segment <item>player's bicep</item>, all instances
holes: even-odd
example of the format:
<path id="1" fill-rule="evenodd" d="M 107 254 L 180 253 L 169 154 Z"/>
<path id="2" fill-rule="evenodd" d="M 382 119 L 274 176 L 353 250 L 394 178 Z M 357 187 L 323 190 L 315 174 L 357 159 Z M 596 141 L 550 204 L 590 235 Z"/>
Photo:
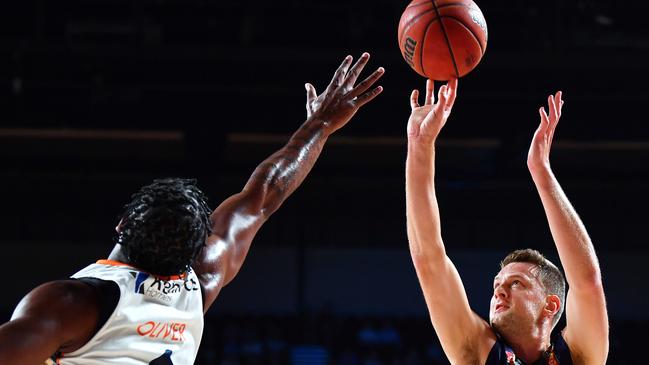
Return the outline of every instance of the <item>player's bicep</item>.
<path id="1" fill-rule="evenodd" d="M 603 289 L 601 285 L 594 285 L 587 288 L 570 288 L 567 294 L 566 307 L 566 327 L 563 333 L 564 338 L 574 356 L 581 358 L 587 363 L 598 364 L 605 363 L 609 347 L 609 335 L 608 318 L 604 293 Z"/>
<path id="2" fill-rule="evenodd" d="M 477 362 L 481 357 L 485 356 L 495 341 L 495 336 L 489 325 L 471 309 L 468 300 L 462 281 L 453 263 L 448 257 L 445 256 L 436 263 L 420 258 L 413 258 L 429 312 L 431 320 L 444 351 L 452 362 Z"/>
<path id="3" fill-rule="evenodd" d="M 19 365 L 42 364 L 45 359 L 49 357 L 57 351 L 61 344 L 59 340 L 53 334 L 56 329 L 56 324 L 40 319 L 26 316 L 14 319 L 0 327 L 0 363 L 4 365 Z"/>
<path id="4" fill-rule="evenodd" d="M 254 220 L 264 216 L 264 196 L 263 192 L 250 189 L 243 189 L 245 190 L 231 196 L 221 203 L 212 213 L 210 217 L 212 228 L 212 234 L 226 239 L 233 236 L 244 234 L 254 226 Z"/>
<path id="5" fill-rule="evenodd" d="M 67 279 L 66 281 L 51 282 L 37 287 L 24 298 L 17 307 L 10 321 L 0 327 L 0 364 L 42 364 L 45 359 L 64 347 L 79 346 L 87 341 L 94 331 L 98 318 L 97 299 L 94 295 L 92 289 L 85 284 Z"/>

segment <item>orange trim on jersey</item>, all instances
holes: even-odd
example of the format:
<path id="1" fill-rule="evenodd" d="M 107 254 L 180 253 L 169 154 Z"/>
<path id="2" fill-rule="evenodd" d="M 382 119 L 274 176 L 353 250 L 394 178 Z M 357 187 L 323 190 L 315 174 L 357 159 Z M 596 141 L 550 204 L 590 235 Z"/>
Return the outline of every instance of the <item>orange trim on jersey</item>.
<path id="1" fill-rule="evenodd" d="M 96 261 L 97 264 L 107 265 L 114 266 L 121 266 L 134 267 L 132 266 L 127 264 L 119 261 L 106 259 L 101 259 Z"/>
<path id="2" fill-rule="evenodd" d="M 135 269 L 138 269 L 134 267 L 125 263 L 119 261 L 106 259 L 101 259 L 96 262 L 98 264 L 114 266 L 120 266 L 131 267 Z M 184 273 L 179 275 L 166 276 L 162 276 L 151 274 L 153 276 L 163 281 L 178 280 L 184 279 L 187 275 L 188 274 Z"/>

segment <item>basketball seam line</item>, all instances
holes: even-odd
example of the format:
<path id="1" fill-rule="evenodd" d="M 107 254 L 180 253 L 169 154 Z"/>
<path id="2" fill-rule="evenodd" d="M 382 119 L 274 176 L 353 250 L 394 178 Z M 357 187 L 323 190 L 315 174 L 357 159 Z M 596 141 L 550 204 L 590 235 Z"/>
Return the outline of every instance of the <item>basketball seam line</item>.
<path id="1" fill-rule="evenodd" d="M 453 16 L 443 16 L 443 18 L 447 18 L 452 19 L 456 21 L 460 24 L 471 33 L 471 34 L 476 40 L 481 51 L 481 54 L 484 55 L 485 51 L 477 35 L 459 19 Z"/>
<path id="2" fill-rule="evenodd" d="M 426 1 L 422 1 L 422 2 L 412 5 L 407 6 L 406 10 L 407 9 L 409 9 L 421 6 L 422 5 L 426 5 L 430 4 Z"/>
<path id="3" fill-rule="evenodd" d="M 425 15 L 429 13 L 434 11 L 434 9 L 429 9 L 416 16 L 416 17 L 412 19 L 405 25 L 402 33 L 399 37 L 399 44 L 400 46 L 403 39 L 403 38 L 409 29 L 418 20 Z"/>
<path id="4" fill-rule="evenodd" d="M 408 23 L 404 25 L 403 32 L 400 34 L 398 34 L 398 41 L 400 45 L 403 37 L 407 31 L 418 19 L 431 12 L 436 9 L 432 8 L 419 14 L 408 22 Z M 438 7 L 439 8 L 444 8 L 454 6 L 460 6 L 468 8 L 470 7 L 465 4 L 461 3 L 448 3 L 450 4 L 445 4 Z M 426 2 L 422 2 L 412 6 L 408 6 L 406 9 L 413 7 L 417 7 L 421 5 L 426 5 L 430 3 Z"/>
<path id="5" fill-rule="evenodd" d="M 426 27 L 426 29 L 424 32 L 422 39 L 422 43 L 423 43 L 420 48 L 421 49 L 420 54 L 419 61 L 420 59 L 420 67 L 423 74 L 426 75 L 424 67 L 424 61 L 423 63 L 424 57 L 424 53 L 425 47 L 424 47 L 427 34 L 429 30 L 430 26 L 438 20 L 439 20 L 439 17 L 435 17 L 437 18 L 431 20 Z"/>
<path id="6" fill-rule="evenodd" d="M 446 30 L 444 26 L 443 21 L 440 21 L 440 25 L 451 57 L 456 74 L 456 77 L 460 78 L 459 73 L 459 72 L 450 42 Z M 432 3 L 438 18 L 441 18 L 439 12 L 439 11 L 436 5 L 435 0 L 431 0 Z M 423 58 L 423 50 L 422 53 L 421 57 Z"/>

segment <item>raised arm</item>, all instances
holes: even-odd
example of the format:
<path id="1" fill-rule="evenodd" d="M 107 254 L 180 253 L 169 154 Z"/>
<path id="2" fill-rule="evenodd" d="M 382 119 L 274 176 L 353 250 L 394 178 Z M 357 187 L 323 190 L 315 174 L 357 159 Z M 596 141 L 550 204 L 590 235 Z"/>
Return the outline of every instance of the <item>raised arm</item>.
<path id="1" fill-rule="evenodd" d="M 334 75 L 331 82 L 322 94 L 317 95 L 314 87 L 310 84 L 305 85 L 307 93 L 307 119 L 293 135 L 286 145 L 261 163 L 255 170 L 241 192 L 232 196 L 223 202 L 211 215 L 213 234 L 207 239 L 207 246 L 195 267 L 206 293 L 205 300 L 205 311 L 211 305 L 222 287 L 231 281 L 242 265 L 255 235 L 263 224 L 299 186 L 314 165 L 328 137 L 334 132 L 345 125 L 363 105 L 375 98 L 383 90 L 380 86 L 372 88 L 374 84 L 383 74 L 383 69 L 379 68 L 356 86 L 356 81 L 370 56 L 365 52 L 352 67 L 352 56 L 347 56 Z"/>
<path id="2" fill-rule="evenodd" d="M 534 135 L 528 155 L 528 166 L 542 202 L 550 228 L 569 286 L 566 301 L 566 326 L 563 335 L 574 357 L 580 359 L 578 363 L 597 364 L 605 364 L 609 349 L 608 332 L 608 319 L 600 269 L 594 247 L 582 222 L 563 191 L 550 166 L 549 156 L 554 133 L 560 117 L 563 104 L 561 91 L 548 98 L 548 113 L 541 107 L 539 111 L 542 120 Z"/>
<path id="3" fill-rule="evenodd" d="M 408 124 L 408 152 L 406 166 L 406 190 L 407 230 L 411 255 L 424 295 L 432 323 L 444 350 L 451 363 L 478 363 L 485 360 L 489 350 L 495 342 L 495 336 L 487 323 L 471 310 L 461 279 L 454 265 L 446 254 L 441 232 L 440 216 L 435 191 L 435 145 L 438 134 L 449 116 L 456 96 L 457 80 L 453 80 L 440 88 L 437 103 L 434 103 L 434 83 L 428 80 L 425 104 L 421 107 L 418 102 L 418 90 L 413 90 L 411 97 L 411 114 Z"/>

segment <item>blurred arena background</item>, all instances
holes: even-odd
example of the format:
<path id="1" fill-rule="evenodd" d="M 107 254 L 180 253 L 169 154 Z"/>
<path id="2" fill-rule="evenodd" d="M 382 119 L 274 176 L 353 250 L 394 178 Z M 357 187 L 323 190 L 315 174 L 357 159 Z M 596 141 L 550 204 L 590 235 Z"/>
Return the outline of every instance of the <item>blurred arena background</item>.
<path id="1" fill-rule="evenodd" d="M 26 0 L 4 2 L 0 14 L 0 228 L 5 277 L 0 296 L 0 321 L 6 321 L 20 298 L 41 282 L 63 278 L 109 252 L 118 214 L 132 192 L 155 177 L 176 176 L 196 177 L 215 205 L 241 188 L 257 163 L 280 146 L 305 118 L 303 84 L 308 81 L 322 91 L 342 57 L 368 51 L 373 55 L 368 68 L 385 66 L 384 93 L 329 141 L 319 162 L 304 184 L 262 229 L 238 278 L 224 290 L 208 317 L 198 364 L 246 365 L 267 364 L 410 365 L 447 363 L 432 330 L 407 250 L 403 177 L 409 92 L 425 84 L 402 60 L 396 40 L 397 23 L 407 1 L 383 0 L 278 1 L 130 0 L 60 1 Z M 530 246 L 556 257 L 542 208 L 525 166 L 527 147 L 538 120 L 537 110 L 551 91 L 563 90 L 566 104 L 551 158 L 556 173 L 588 228 L 601 260 L 611 322 L 610 364 L 632 364 L 640 361 L 649 323 L 648 239 L 649 207 L 649 33 L 646 20 L 649 4 L 642 1 L 482 1 L 477 1 L 489 23 L 489 46 L 480 66 L 460 82 L 459 98 L 439 144 L 438 192 L 446 245 L 462 276 L 474 309 L 486 316 L 492 279 L 500 258 L 510 249 Z"/>

